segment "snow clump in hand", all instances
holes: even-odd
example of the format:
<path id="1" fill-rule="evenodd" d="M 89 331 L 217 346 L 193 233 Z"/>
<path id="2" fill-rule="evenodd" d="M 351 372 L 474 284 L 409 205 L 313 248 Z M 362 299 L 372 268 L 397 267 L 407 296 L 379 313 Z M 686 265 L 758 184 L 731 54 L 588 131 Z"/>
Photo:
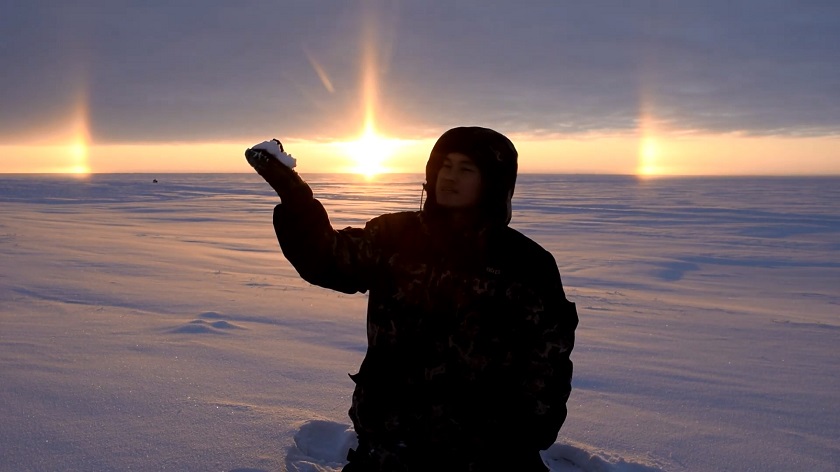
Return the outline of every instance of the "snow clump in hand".
<path id="1" fill-rule="evenodd" d="M 277 159 L 282 164 L 290 168 L 294 168 L 296 165 L 296 159 L 290 154 L 284 152 L 282 145 L 279 140 L 273 138 L 272 140 L 263 142 L 253 146 L 251 149 L 265 151 Z"/>

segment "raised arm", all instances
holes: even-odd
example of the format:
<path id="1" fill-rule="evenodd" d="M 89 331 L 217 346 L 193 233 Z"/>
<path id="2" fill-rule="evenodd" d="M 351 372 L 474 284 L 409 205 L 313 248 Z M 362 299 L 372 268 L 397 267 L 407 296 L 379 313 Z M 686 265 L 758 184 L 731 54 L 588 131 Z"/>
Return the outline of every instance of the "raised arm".
<path id="1" fill-rule="evenodd" d="M 283 149 L 278 140 L 278 149 L 272 149 L 268 141 L 245 151 L 249 163 L 271 186 L 281 199 L 281 203 L 275 207 L 273 223 L 283 253 L 304 279 L 313 284 L 347 293 L 364 292 L 369 288 L 370 278 L 376 264 L 377 255 L 375 250 L 376 224 L 371 222 L 364 228 L 348 228 L 338 231 L 333 229 L 323 205 L 313 197 L 312 189 L 291 167 L 295 162 Z"/>

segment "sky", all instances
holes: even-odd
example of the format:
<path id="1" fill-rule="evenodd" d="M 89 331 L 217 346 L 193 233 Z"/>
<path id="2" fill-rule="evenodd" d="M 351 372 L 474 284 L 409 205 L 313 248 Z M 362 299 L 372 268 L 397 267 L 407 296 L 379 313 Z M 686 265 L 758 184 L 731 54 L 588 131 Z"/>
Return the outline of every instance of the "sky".
<path id="1" fill-rule="evenodd" d="M 0 172 L 249 172 L 242 150 L 265 139 L 278 138 L 298 160 L 300 172 L 378 171 L 421 172 L 435 138 L 454 125 L 488 126 L 510 136 L 520 152 L 520 172 L 671 174 L 840 174 L 840 1 L 651 1 L 525 2 L 486 0 L 462 1 L 203 1 L 200 8 L 189 2 L 97 0 L 77 1 L 4 1 L 0 27 Z"/>

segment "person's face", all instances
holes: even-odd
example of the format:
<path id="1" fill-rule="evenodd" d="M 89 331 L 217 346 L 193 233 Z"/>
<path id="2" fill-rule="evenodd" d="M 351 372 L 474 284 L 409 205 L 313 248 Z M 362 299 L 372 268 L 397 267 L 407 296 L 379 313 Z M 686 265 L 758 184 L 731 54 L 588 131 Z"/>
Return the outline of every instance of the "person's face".
<path id="1" fill-rule="evenodd" d="M 481 175 L 479 169 L 471 158 L 461 153 L 450 153 L 443 159 L 443 164 L 437 176 L 436 187 L 436 198 L 439 205 L 446 208 L 459 209 L 465 209 L 472 208 L 478 205 L 481 193 Z"/>

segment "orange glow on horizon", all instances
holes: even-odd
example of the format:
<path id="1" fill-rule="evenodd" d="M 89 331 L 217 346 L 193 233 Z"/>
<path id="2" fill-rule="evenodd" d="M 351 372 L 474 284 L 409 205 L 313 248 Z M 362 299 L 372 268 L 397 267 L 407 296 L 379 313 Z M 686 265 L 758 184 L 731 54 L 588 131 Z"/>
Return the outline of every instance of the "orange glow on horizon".
<path id="1" fill-rule="evenodd" d="M 87 124 L 86 114 L 82 114 L 80 119 L 77 123 L 78 130 L 73 142 L 66 146 L 69 163 L 66 167 L 59 169 L 59 173 L 79 174 L 84 175 L 90 174 L 91 170 L 89 160 L 91 142 Z"/>
<path id="2" fill-rule="evenodd" d="M 43 129 L 33 129 L 28 134 L 20 136 L 16 143 L 0 143 L 0 173 L 45 173 L 87 175 L 93 172 L 90 163 L 92 143 L 90 128 L 88 97 L 86 86 L 80 82 L 75 100 L 76 104 L 67 116 L 52 123 L 45 123 Z"/>
<path id="3" fill-rule="evenodd" d="M 254 172 L 244 159 L 243 151 L 260 138 L 249 137 L 237 142 L 130 143 L 116 144 L 88 143 L 84 147 L 62 135 L 65 145 L 44 140 L 21 143 L 0 143 L 0 173 L 84 173 L 177 173 L 182 172 L 247 173 Z M 735 133 L 719 134 L 662 134 L 654 140 L 653 155 L 659 164 L 667 151 L 668 167 L 657 175 L 840 175 L 840 136 L 812 137 L 754 136 Z M 533 173 L 612 174 L 638 175 L 640 150 L 644 150 L 637 135 L 630 133 L 557 137 L 511 135 L 520 155 L 519 170 L 520 174 Z M 354 161 L 353 140 L 340 143 L 297 139 L 283 143 L 298 160 L 298 169 L 302 174 L 360 172 L 359 161 Z M 419 137 L 413 140 L 397 140 L 376 134 L 376 138 L 385 140 L 386 158 L 380 161 L 381 172 L 422 173 L 435 138 Z M 364 150 L 373 148 L 359 146 L 366 163 L 372 154 Z"/>
<path id="4" fill-rule="evenodd" d="M 396 151 L 410 143 L 409 141 L 384 137 L 378 134 L 370 122 L 366 127 L 365 131 L 356 141 L 334 143 L 339 147 L 357 164 L 349 171 L 371 178 L 378 174 L 392 172 L 384 163 L 394 155 Z"/>
<path id="5" fill-rule="evenodd" d="M 86 76 L 80 76 L 77 85 L 76 106 L 72 116 L 70 127 L 70 142 L 67 146 L 68 152 L 68 164 L 59 170 L 59 172 L 84 176 L 91 173 L 90 158 L 90 150 L 92 142 L 90 128 L 89 91 Z"/>
<path id="6" fill-rule="evenodd" d="M 378 66 L 376 44 L 377 46 L 376 22 L 372 11 L 368 11 L 364 20 L 362 69 L 362 95 L 364 114 L 364 131 L 358 140 L 349 144 L 350 156 L 358 163 L 353 171 L 369 178 L 384 171 L 383 162 L 392 154 L 393 150 L 388 141 L 378 136 L 375 129 L 375 117 L 378 106 L 378 83 L 377 76 Z"/>
<path id="7" fill-rule="evenodd" d="M 659 147 L 653 137 L 646 137 L 641 140 L 639 152 L 639 163 L 636 172 L 637 175 L 641 177 L 652 177 L 663 174 L 662 169 L 658 166 L 657 161 L 659 154 Z"/>
<path id="8" fill-rule="evenodd" d="M 658 137 L 661 133 L 656 119 L 653 114 L 652 109 L 653 105 L 652 101 L 651 94 L 643 90 L 641 93 L 641 100 L 637 131 L 638 137 L 637 166 L 636 164 L 635 174 L 640 177 L 649 178 L 668 173 L 662 164 L 662 155 L 661 148 Z"/>
<path id="9" fill-rule="evenodd" d="M 362 78 L 361 103 L 364 114 L 363 131 L 357 139 L 346 142 L 337 142 L 333 144 L 340 148 L 355 163 L 346 170 L 365 176 L 368 180 L 379 174 L 392 171 L 386 165 L 388 160 L 393 157 L 397 150 L 407 145 L 409 141 L 385 137 L 379 134 L 376 129 L 376 116 L 379 109 L 379 89 L 378 72 L 380 67 L 378 59 L 379 53 L 377 48 L 379 44 L 377 17 L 372 10 L 366 12 L 363 25 L 362 44 L 361 70 Z"/>
<path id="10" fill-rule="evenodd" d="M 88 96 L 87 92 L 80 92 L 77 99 L 78 101 L 77 108 L 75 112 L 72 126 L 73 132 L 72 142 L 69 147 L 70 155 L 70 163 L 64 172 L 73 174 L 86 175 L 91 173 L 90 162 L 89 162 L 91 142 Z"/>

